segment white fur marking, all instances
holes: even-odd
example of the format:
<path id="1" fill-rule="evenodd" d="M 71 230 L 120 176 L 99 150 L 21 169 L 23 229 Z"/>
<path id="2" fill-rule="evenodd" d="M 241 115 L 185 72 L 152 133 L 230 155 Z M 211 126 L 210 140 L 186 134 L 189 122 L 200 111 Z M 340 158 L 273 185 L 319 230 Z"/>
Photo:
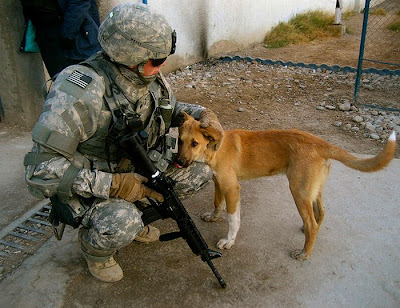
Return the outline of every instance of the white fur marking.
<path id="1" fill-rule="evenodd" d="M 388 141 L 396 141 L 396 131 L 393 130 L 391 134 L 388 139 Z"/>
<path id="2" fill-rule="evenodd" d="M 235 241 L 238 231 L 240 227 L 240 201 L 237 206 L 237 211 L 233 214 L 228 214 L 227 217 L 229 228 L 227 236 L 227 238 L 220 239 L 218 243 L 217 242 L 217 247 L 221 249 L 230 249 L 233 245 Z"/>

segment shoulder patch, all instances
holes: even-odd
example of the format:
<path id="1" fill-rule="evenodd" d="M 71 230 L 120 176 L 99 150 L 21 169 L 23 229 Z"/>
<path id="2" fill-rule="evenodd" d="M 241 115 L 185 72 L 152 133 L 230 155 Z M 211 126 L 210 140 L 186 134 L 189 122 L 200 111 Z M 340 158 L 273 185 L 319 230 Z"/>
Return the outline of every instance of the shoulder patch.
<path id="1" fill-rule="evenodd" d="M 77 85 L 83 89 L 85 89 L 90 83 L 93 80 L 92 77 L 86 75 L 76 70 L 74 70 L 66 80 L 76 85 Z"/>

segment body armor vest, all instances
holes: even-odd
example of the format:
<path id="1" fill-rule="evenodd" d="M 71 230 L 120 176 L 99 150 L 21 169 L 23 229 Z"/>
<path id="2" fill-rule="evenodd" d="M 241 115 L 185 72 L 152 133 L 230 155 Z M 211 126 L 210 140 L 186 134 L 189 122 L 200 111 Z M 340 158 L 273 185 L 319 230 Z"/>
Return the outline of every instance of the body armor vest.
<path id="1" fill-rule="evenodd" d="M 78 146 L 78 151 L 87 155 L 109 160 L 111 162 L 118 162 L 121 158 L 121 153 L 115 145 L 109 143 L 109 147 L 106 152 L 104 147 L 107 143 L 107 138 L 113 123 L 117 122 L 119 117 L 123 115 L 131 115 L 138 116 L 142 120 L 143 130 L 148 134 L 147 145 L 147 149 L 150 158 L 159 170 L 165 171 L 170 163 L 174 161 L 174 156 L 172 152 L 176 144 L 176 138 L 167 135 L 171 122 L 172 115 L 176 102 L 175 98 L 166 87 L 162 78 L 157 77 L 155 81 L 151 82 L 149 91 L 151 96 L 152 104 L 146 108 L 152 108 L 153 110 L 149 119 L 142 119 L 140 112 L 137 114 L 138 102 L 143 98 L 138 98 L 137 102 L 131 102 L 124 96 L 122 92 L 115 83 L 115 73 L 110 66 L 110 63 L 101 56 L 97 55 L 80 64 L 86 65 L 94 69 L 104 80 L 106 89 L 104 97 L 104 109 L 101 113 L 105 119 L 99 119 L 103 124 L 92 137 Z"/>

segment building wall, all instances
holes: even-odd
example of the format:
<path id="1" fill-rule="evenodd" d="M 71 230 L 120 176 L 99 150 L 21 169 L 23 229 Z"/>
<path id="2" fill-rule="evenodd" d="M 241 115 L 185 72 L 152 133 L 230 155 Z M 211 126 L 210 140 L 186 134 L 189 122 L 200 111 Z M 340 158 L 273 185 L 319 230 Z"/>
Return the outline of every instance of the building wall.
<path id="1" fill-rule="evenodd" d="M 31 54 L 19 52 L 19 49 L 24 30 L 24 20 L 22 12 L 22 8 L 19 1 L 15 0 L 0 0 L 0 55 L 1 63 L 0 86 L 0 122 L 29 127 L 32 127 L 36 121 L 42 108 L 43 98 L 43 87 L 45 83 L 45 77 L 41 57 L 39 53 Z"/>
<path id="2" fill-rule="evenodd" d="M 267 32 L 282 21 L 287 21 L 297 14 L 312 10 L 321 10 L 335 14 L 336 0 L 246 0 L 222 0 L 218 1 L 208 0 L 147 0 L 148 5 L 165 15 L 171 25 L 177 32 L 178 37 L 176 54 L 170 57 L 166 69 L 175 69 L 198 61 L 206 57 L 230 51 L 234 51 L 253 44 L 262 42 Z M 343 11 L 360 11 L 360 6 L 365 4 L 364 0 L 342 0 Z M 121 0 L 114 0 L 110 1 L 100 0 L 99 5 L 102 19 L 114 5 L 127 1 Z M 143 1 L 133 1 L 141 3 Z"/>

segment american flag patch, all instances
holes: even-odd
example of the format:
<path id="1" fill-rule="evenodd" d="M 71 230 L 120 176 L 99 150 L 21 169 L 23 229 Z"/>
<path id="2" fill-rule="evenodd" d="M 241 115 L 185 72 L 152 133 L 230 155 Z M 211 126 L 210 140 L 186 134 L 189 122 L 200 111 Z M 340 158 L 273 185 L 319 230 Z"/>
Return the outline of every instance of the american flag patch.
<path id="1" fill-rule="evenodd" d="M 66 79 L 69 81 L 75 84 L 84 89 L 85 89 L 92 80 L 92 78 L 76 70 L 71 73 L 71 75 Z"/>

